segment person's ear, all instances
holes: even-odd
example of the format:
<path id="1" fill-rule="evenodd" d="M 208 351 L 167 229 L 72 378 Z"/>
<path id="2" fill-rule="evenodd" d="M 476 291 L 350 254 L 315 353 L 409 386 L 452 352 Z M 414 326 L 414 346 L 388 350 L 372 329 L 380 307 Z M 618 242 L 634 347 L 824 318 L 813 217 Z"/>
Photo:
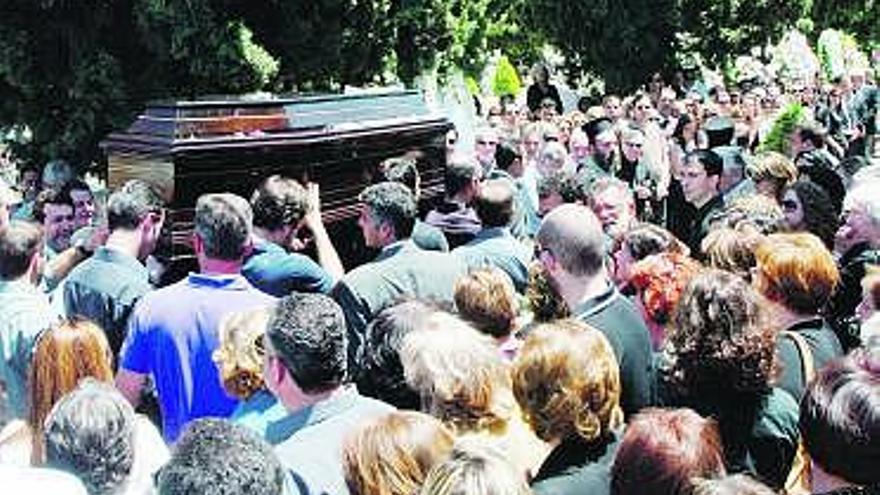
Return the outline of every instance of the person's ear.
<path id="1" fill-rule="evenodd" d="M 253 239 L 250 235 L 245 242 L 242 249 L 243 255 L 243 259 L 246 259 L 253 253 L 254 247 Z"/>
<path id="2" fill-rule="evenodd" d="M 198 255 L 204 252 L 204 243 L 200 236 L 194 231 L 191 238 L 192 243 L 193 251 Z"/>
<path id="3" fill-rule="evenodd" d="M 389 243 L 393 242 L 397 239 L 397 235 L 395 230 L 393 226 L 388 222 L 381 222 L 379 225 L 379 231 L 383 239 L 384 239 Z"/>

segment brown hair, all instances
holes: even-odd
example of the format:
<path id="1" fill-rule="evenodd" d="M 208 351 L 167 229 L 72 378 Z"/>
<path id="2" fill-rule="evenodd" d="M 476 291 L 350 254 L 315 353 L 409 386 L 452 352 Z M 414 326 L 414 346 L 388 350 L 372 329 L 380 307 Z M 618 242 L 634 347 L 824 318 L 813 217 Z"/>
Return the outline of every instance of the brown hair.
<path id="1" fill-rule="evenodd" d="M 602 333 L 580 321 L 569 319 L 540 325 L 534 329 L 519 352 L 512 371 L 514 395 L 532 428 L 540 439 L 547 441 L 561 440 L 576 435 L 589 442 L 605 436 L 622 421 L 622 411 L 619 406 L 621 389 L 618 366 L 612 348 Z"/>
<path id="2" fill-rule="evenodd" d="M 456 282 L 454 288 L 454 300 L 459 313 L 464 319 L 472 323 L 477 330 L 497 338 L 505 337 L 512 332 L 517 314 L 517 304 L 515 291 L 512 283 L 506 273 L 495 267 L 488 267 L 473 270 L 459 278 Z"/>
<path id="3" fill-rule="evenodd" d="M 364 426 L 347 439 L 343 447 L 343 465 L 346 481 L 352 495 L 412 495 L 416 493 L 432 467 L 445 459 L 452 449 L 454 438 L 451 431 L 438 420 L 429 415 L 412 411 L 398 411 L 379 418 Z"/>
<path id="4" fill-rule="evenodd" d="M 820 239 L 813 234 L 805 233 L 770 234 L 758 247 L 756 254 L 758 273 L 755 283 L 758 290 L 771 300 L 779 302 L 787 308 L 801 314 L 816 314 L 823 311 L 840 281 L 840 276 L 833 257 Z"/>
<path id="5" fill-rule="evenodd" d="M 29 407 L 27 420 L 32 432 L 32 465 L 39 465 L 43 464 L 43 431 L 45 419 L 54 405 L 62 396 L 76 388 L 81 379 L 91 377 L 106 382 L 111 382 L 113 378 L 111 351 L 103 330 L 90 320 L 78 318 L 71 318 L 58 323 L 40 335 L 35 345 L 29 373 Z"/>
<path id="6" fill-rule="evenodd" d="M 624 495 L 648 493 L 655 495 L 674 495 L 691 493 L 693 486 L 692 478 L 714 478 L 725 474 L 722 442 L 717 425 L 713 420 L 706 419 L 690 409 L 646 409 L 631 420 L 618 449 L 612 470 L 611 491 L 616 495 Z"/>
<path id="7" fill-rule="evenodd" d="M 755 250 L 765 237 L 755 229 L 744 225 L 734 228 L 722 227 L 710 231 L 702 241 L 701 248 L 706 257 L 708 266 L 733 273 L 739 275 L 748 280 L 752 269 L 756 266 Z"/>

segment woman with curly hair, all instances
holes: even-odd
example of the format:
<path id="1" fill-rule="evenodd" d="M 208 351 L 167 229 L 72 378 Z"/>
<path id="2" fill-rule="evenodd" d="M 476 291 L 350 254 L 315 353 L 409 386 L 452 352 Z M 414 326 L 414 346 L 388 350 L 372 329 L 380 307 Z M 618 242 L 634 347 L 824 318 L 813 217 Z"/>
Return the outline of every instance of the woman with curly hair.
<path id="1" fill-rule="evenodd" d="M 834 238 L 838 225 L 838 216 L 835 211 L 830 197 L 824 188 L 809 181 L 799 180 L 784 189 L 781 204 L 785 218 L 785 224 L 788 230 L 794 232 L 808 232 L 818 236 L 829 250 L 834 248 Z"/>
<path id="2" fill-rule="evenodd" d="M 618 364 L 611 346 L 601 332 L 577 320 L 567 319 L 538 326 L 529 336 L 517 357 L 512 372 L 514 394 L 532 428 L 539 438 L 554 446 L 532 481 L 532 490 L 538 494 L 574 495 L 587 493 L 597 495 L 608 494 L 610 490 L 610 471 L 621 433 L 623 412 L 619 405 L 621 387 Z"/>
<path id="3" fill-rule="evenodd" d="M 798 441 L 798 405 L 790 395 L 772 385 L 777 367 L 774 336 L 765 323 L 761 296 L 742 278 L 724 271 L 709 269 L 693 277 L 682 295 L 674 319 L 674 330 L 670 333 L 666 350 L 668 361 L 663 367 L 664 401 L 670 405 L 692 408 L 702 415 L 715 419 L 719 425 L 729 472 L 751 472 L 776 488 L 781 487 L 791 467 Z"/>
<path id="4" fill-rule="evenodd" d="M 701 269 L 701 265 L 696 261 L 680 253 L 674 252 L 665 252 L 649 256 L 632 266 L 629 284 L 636 290 L 636 296 L 634 300 L 642 315 L 650 332 L 653 349 L 656 351 L 660 350 L 666 338 L 667 327 L 670 322 L 683 290 L 691 278 Z"/>

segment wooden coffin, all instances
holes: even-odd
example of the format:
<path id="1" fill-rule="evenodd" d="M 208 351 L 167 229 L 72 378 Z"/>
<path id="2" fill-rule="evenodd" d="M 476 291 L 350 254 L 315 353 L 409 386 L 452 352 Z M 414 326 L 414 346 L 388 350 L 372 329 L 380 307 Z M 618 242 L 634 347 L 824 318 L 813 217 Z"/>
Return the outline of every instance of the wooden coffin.
<path id="1" fill-rule="evenodd" d="M 323 218 L 347 269 L 369 258 L 356 224 L 359 207 L 357 197 L 361 190 L 372 182 L 377 165 L 384 159 L 409 153 L 418 156 L 424 201 L 442 193 L 445 162 L 445 134 L 451 125 L 446 118 L 431 112 L 418 91 L 394 91 L 356 95 L 334 95 L 250 100 L 233 98 L 156 103 L 149 106 L 126 131 L 111 134 L 100 144 L 108 160 L 108 184 L 112 189 L 133 178 L 148 180 L 162 191 L 169 206 L 168 229 L 157 255 L 171 262 L 174 277 L 193 267 L 190 243 L 194 203 L 201 194 L 212 192 L 233 192 L 247 198 L 262 179 L 275 173 L 320 183 Z"/>

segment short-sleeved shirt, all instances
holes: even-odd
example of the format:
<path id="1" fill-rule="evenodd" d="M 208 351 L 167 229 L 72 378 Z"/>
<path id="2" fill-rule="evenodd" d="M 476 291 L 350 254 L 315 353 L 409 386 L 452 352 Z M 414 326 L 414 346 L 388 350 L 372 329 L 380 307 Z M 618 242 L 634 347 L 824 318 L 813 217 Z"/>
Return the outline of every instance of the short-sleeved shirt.
<path id="1" fill-rule="evenodd" d="M 271 242 L 259 239 L 255 242 L 253 252 L 246 260 L 241 272 L 252 285 L 266 293 L 276 297 L 282 297 L 294 292 L 328 293 L 332 289 L 334 281 L 324 269 L 310 258 L 298 253 L 290 253 L 280 246 Z"/>
<path id="2" fill-rule="evenodd" d="M 97 323 L 105 332 L 114 354 L 118 353 L 127 330 L 128 320 L 137 301 L 152 288 L 149 282 L 149 273 L 145 266 L 132 256 L 123 252 L 105 247 L 99 247 L 91 257 L 74 268 L 61 284 L 59 288 L 61 293 L 55 296 L 63 305 L 63 313 L 68 316 L 79 315 L 87 317 Z"/>
<path id="3" fill-rule="evenodd" d="M 241 275 L 214 275 L 190 274 L 186 279 L 167 287 L 147 294 L 138 303 L 130 320 L 129 331 L 121 351 L 120 368 L 139 374 L 151 374 L 154 378 L 162 413 L 164 438 L 169 442 L 176 440 L 185 425 L 191 420 L 205 416 L 228 417 L 239 402 L 225 393 L 212 355 L 218 344 L 218 328 L 221 318 L 231 312 L 248 310 L 273 305 L 276 299 L 256 289 Z"/>
<path id="4" fill-rule="evenodd" d="M 345 495 L 349 493 L 343 474 L 342 463 L 342 445 L 345 438 L 355 429 L 370 419 L 392 412 L 394 408 L 388 404 L 359 395 L 355 387 L 343 389 L 326 400 L 290 414 L 283 420 L 270 426 L 266 438 L 275 448 L 275 452 L 287 471 L 291 474 L 295 493 Z"/>
<path id="5" fill-rule="evenodd" d="M 26 386 L 28 369 L 35 341 L 39 333 L 51 325 L 54 320 L 47 297 L 35 287 L 23 281 L 0 281 L 0 354 L 0 378 L 6 390 L 7 413 L 13 417 L 23 418 L 26 410 Z"/>

